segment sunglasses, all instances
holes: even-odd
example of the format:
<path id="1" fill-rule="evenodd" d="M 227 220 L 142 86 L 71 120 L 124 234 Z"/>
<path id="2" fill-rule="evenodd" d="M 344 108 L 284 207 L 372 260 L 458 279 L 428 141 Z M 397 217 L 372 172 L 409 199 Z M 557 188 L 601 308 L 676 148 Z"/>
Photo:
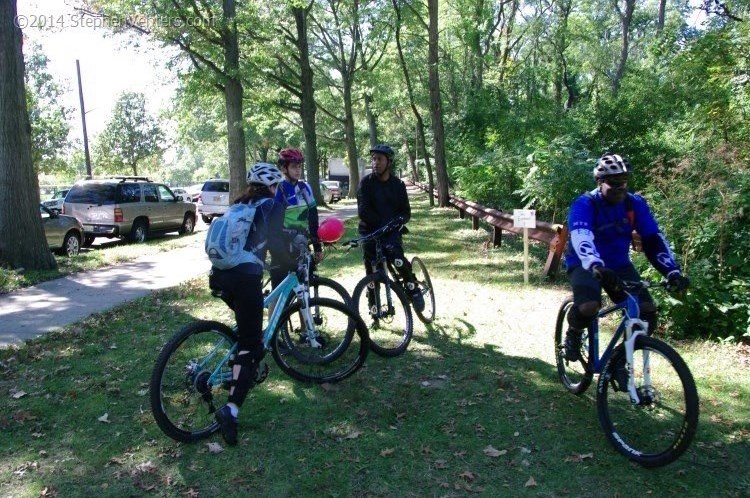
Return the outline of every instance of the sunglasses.
<path id="1" fill-rule="evenodd" d="M 624 186 L 628 184 L 628 179 L 626 178 L 606 178 L 602 180 L 604 181 L 603 182 L 610 186 L 615 188 Z"/>

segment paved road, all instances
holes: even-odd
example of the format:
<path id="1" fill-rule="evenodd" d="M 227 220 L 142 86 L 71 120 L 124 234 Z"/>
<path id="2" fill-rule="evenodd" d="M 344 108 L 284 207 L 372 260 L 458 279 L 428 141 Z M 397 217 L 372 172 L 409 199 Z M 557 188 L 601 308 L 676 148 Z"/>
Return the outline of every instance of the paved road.
<path id="1" fill-rule="evenodd" d="M 126 302 L 146 295 L 152 291 L 167 288 L 207 273 L 210 266 L 203 250 L 203 237 L 196 237 L 195 242 L 186 247 L 140 258 L 130 262 L 94 271 L 76 274 L 63 278 L 45 282 L 35 286 L 0 296 L 0 348 L 4 348 L 55 330 L 59 330 L 92 314 L 102 312 Z M 335 206 L 334 211 L 321 213 L 322 220 L 331 214 L 345 220 L 356 215 L 356 205 Z"/>

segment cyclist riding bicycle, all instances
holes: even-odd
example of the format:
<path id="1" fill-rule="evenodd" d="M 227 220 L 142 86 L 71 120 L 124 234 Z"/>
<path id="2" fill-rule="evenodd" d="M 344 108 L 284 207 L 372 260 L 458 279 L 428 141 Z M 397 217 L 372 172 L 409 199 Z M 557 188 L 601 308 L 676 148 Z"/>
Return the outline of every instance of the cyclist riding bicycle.
<path id="1" fill-rule="evenodd" d="M 284 231 L 290 245 L 297 235 L 301 234 L 309 238 L 313 245 L 314 255 L 310 270 L 312 273 L 316 262 L 322 261 L 322 247 L 318 236 L 319 218 L 316 203 L 310 186 L 301 180 L 304 157 L 300 149 L 288 148 L 280 151 L 278 165 L 284 177 L 277 190 L 275 196 L 276 201 L 282 204 L 285 208 L 284 219 Z M 287 276 L 288 272 L 296 270 L 296 262 L 284 265 L 274 259 L 272 263 L 271 280 L 274 289 Z"/>
<path id="2" fill-rule="evenodd" d="M 370 149 L 372 173 L 363 177 L 359 184 L 357 196 L 360 234 L 366 236 L 398 218 L 401 223 L 405 224 L 410 220 L 411 210 L 404 182 L 392 174 L 395 153 L 391 147 L 386 144 L 379 144 Z M 417 285 L 411 264 L 404 254 L 401 233 L 395 231 L 385 235 L 382 241 L 384 253 L 388 259 L 407 283 L 407 292 L 411 297 L 415 309 L 421 312 L 425 305 L 424 299 Z M 365 271 L 368 275 L 373 272 L 371 262 L 375 257 L 375 242 L 371 241 L 363 245 Z"/>
<path id="3" fill-rule="evenodd" d="M 644 252 L 650 263 L 667 278 L 670 290 L 683 291 L 689 287 L 689 279 L 683 275 L 680 268 L 645 199 L 639 195 L 628 193 L 627 187 L 632 168 L 629 162 L 618 154 L 606 153 L 597 162 L 593 172 L 597 188 L 578 197 L 571 205 L 568 221 L 570 233 L 566 257 L 566 265 L 573 292 L 574 303 L 567 317 L 569 325 L 564 344 L 566 360 L 580 361 L 582 333 L 601 307 L 601 293 L 602 287 L 615 302 L 625 298 L 620 284 L 622 280 L 631 281 L 640 280 L 640 275 L 631 262 L 629 252 L 634 230 L 640 235 Z M 639 293 L 641 316 L 648 322 L 649 334 L 655 330 L 657 317 L 656 307 L 648 291 L 644 288 Z"/>
<path id="4" fill-rule="evenodd" d="M 259 372 L 259 365 L 265 354 L 262 340 L 264 300 L 262 284 L 263 265 L 268 251 L 273 258 L 287 263 L 288 254 L 282 230 L 284 210 L 282 204 L 273 200 L 278 185 L 284 178 L 274 165 L 266 163 L 257 163 L 249 171 L 247 177 L 248 188 L 234 203 L 248 203 L 268 199 L 257 206 L 254 218 L 254 228 L 246 239 L 245 250 L 255 255 L 254 261 L 243 263 L 225 270 L 212 267 L 209 277 L 209 285 L 211 289 L 222 291 L 224 299 L 234 312 L 238 330 L 238 351 L 233 363 L 228 403 L 216 411 L 215 417 L 220 426 L 223 438 L 230 445 L 237 444 L 238 413 L 251 388 L 259 381 L 264 380 L 266 372 Z"/>

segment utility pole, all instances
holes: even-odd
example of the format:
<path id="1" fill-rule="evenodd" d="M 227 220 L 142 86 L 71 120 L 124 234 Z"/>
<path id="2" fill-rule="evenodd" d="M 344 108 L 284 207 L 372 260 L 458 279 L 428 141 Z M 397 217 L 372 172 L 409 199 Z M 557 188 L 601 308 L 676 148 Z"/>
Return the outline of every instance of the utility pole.
<path id="1" fill-rule="evenodd" d="M 79 97 L 81 113 L 83 135 L 85 154 L 86 169 L 87 173 L 87 178 L 92 178 L 92 172 L 86 125 L 85 110 L 82 87 L 81 79 L 80 64 L 78 58 L 76 62 L 79 93 Z"/>

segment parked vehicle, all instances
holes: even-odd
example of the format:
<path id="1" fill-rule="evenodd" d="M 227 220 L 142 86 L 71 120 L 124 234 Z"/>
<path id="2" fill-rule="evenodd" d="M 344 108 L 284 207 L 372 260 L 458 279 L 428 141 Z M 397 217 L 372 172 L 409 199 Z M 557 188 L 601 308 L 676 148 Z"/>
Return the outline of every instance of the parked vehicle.
<path id="1" fill-rule="evenodd" d="M 63 207 L 64 214 L 75 216 L 82 224 L 84 231 L 83 247 L 88 247 L 97 237 L 118 238 L 126 238 L 133 242 L 143 242 L 151 234 L 177 231 L 181 234 L 193 232 L 196 220 L 196 209 L 194 204 L 180 201 L 166 185 L 153 182 L 144 177 L 123 176 L 104 179 L 82 180 L 74 185 L 66 197 Z"/>
<path id="2" fill-rule="evenodd" d="M 229 194 L 229 181 L 222 179 L 210 179 L 203 183 L 200 195 L 197 202 L 197 211 L 204 223 L 210 224 L 213 218 L 223 215 L 229 208 L 230 203 Z"/>
<path id="3" fill-rule="evenodd" d="M 54 211 L 61 212 L 65 198 L 67 194 L 70 189 L 62 189 L 54 192 L 51 198 L 42 202 L 43 205 L 49 209 Z"/>
<path id="4" fill-rule="evenodd" d="M 328 204 L 333 202 L 333 191 L 328 187 L 325 184 L 321 183 L 320 185 L 321 195 L 325 203 Z"/>
<path id="5" fill-rule="evenodd" d="M 59 212 L 48 208 L 40 203 L 40 214 L 44 231 L 49 248 L 53 250 L 60 255 L 67 256 L 74 256 L 78 254 L 80 250 L 83 238 L 83 226 L 75 217 L 59 214 Z"/>
<path id="6" fill-rule="evenodd" d="M 190 197 L 190 202 L 197 202 L 200 196 L 201 190 L 203 186 L 203 183 L 194 184 L 187 187 L 185 187 Z"/>
<path id="7" fill-rule="evenodd" d="M 179 200 L 185 202 L 192 202 L 191 196 L 185 188 L 178 187 L 170 189 L 172 190 L 172 191 Z"/>
<path id="8" fill-rule="evenodd" d="M 342 199 L 342 194 L 340 182 L 335 180 L 325 180 L 321 181 L 321 185 L 323 185 L 331 191 L 331 202 L 336 202 Z"/>

